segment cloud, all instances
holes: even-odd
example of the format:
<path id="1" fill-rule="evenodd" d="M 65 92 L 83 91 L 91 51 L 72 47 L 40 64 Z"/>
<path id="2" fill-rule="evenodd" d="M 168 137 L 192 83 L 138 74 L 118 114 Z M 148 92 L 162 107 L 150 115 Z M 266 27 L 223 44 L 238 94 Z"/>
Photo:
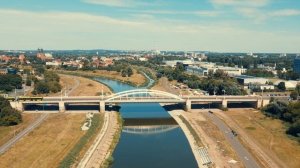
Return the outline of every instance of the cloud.
<path id="1" fill-rule="evenodd" d="M 82 0 L 82 2 L 91 4 L 107 6 L 116 7 L 133 7 L 140 6 L 151 5 L 150 3 L 138 1 L 139 0 Z"/>
<path id="2" fill-rule="evenodd" d="M 127 2 L 126 4 L 124 0 L 83 0 L 83 2 L 87 3 L 100 5 L 111 6 L 119 7 L 130 6 L 131 3 L 129 3 Z"/>
<path id="3" fill-rule="evenodd" d="M 290 9 L 284 9 L 280 10 L 274 11 L 269 14 L 271 16 L 276 17 L 280 16 L 278 17 L 291 16 L 295 16 L 300 15 L 300 10 Z"/>
<path id="4" fill-rule="evenodd" d="M 145 14 L 162 15 L 160 14 L 167 15 L 194 15 L 206 17 L 214 17 L 218 16 L 223 12 L 217 11 L 207 10 L 189 11 L 183 11 L 165 10 L 125 10 L 128 12 L 141 14 Z"/>
<path id="5" fill-rule="evenodd" d="M 271 31 L 259 31 L 242 28 L 234 24 L 226 24 L 217 22 L 211 23 L 204 22 L 202 23 L 198 22 L 190 23 L 179 21 L 162 20 L 159 18 L 151 19 L 151 17 L 143 16 L 150 19 L 120 19 L 111 17 L 78 12 L 42 11 L 44 12 L 4 9 L 0 9 L 0 20 L 4 22 L 0 27 L 0 37 L 5 40 L 0 40 L 0 45 L 2 49 L 34 49 L 41 47 L 48 49 L 93 49 L 97 48 L 112 49 L 141 49 L 139 50 L 156 48 L 163 50 L 199 50 L 249 52 L 269 51 L 290 52 L 300 52 L 299 48 L 296 44 L 300 44 L 300 32 L 290 32 L 288 31 L 284 33 Z"/>
<path id="6" fill-rule="evenodd" d="M 260 23 L 264 21 L 272 19 L 277 19 L 278 17 L 282 17 L 299 16 L 300 14 L 300 10 L 290 9 L 284 9 L 271 11 L 267 10 L 263 10 L 254 8 L 238 8 L 237 11 L 244 16 L 254 20 L 256 23 Z"/>
<path id="7" fill-rule="evenodd" d="M 246 6 L 259 7 L 266 6 L 269 2 L 271 0 L 210 0 L 211 3 L 215 6 Z"/>

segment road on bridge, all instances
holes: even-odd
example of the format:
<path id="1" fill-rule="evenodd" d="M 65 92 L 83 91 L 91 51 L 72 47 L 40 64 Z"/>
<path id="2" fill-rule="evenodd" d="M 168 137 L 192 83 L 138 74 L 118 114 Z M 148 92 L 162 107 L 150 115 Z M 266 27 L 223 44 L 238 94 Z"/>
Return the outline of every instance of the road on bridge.
<path id="1" fill-rule="evenodd" d="M 247 168 L 258 168 L 260 167 L 254 158 L 247 150 L 239 141 L 233 134 L 231 130 L 222 120 L 212 113 L 205 112 L 202 114 L 204 114 L 211 119 L 216 126 L 222 131 L 225 137 L 232 147 L 236 152 L 238 156 L 241 160 L 245 166 Z"/>

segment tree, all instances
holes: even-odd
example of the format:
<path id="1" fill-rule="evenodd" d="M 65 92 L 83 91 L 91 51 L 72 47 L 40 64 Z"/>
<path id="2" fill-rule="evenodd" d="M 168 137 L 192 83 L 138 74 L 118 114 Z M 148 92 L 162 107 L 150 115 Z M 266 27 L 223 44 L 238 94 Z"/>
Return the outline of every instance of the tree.
<path id="1" fill-rule="evenodd" d="M 2 97 L 0 97 L 0 126 L 7 126 L 16 125 L 22 122 L 22 118 L 21 113 L 11 107 L 9 101 Z"/>
<path id="2" fill-rule="evenodd" d="M 133 71 L 131 67 L 128 67 L 127 70 L 127 74 L 129 78 L 132 74 L 133 76 Z"/>
<path id="3" fill-rule="evenodd" d="M 297 100 L 298 99 L 298 95 L 297 91 L 292 91 L 290 95 L 290 96 L 293 100 Z"/>
<path id="4" fill-rule="evenodd" d="M 286 89 L 285 82 L 280 82 L 277 87 L 278 87 L 278 89 L 282 91 L 286 91 Z"/>

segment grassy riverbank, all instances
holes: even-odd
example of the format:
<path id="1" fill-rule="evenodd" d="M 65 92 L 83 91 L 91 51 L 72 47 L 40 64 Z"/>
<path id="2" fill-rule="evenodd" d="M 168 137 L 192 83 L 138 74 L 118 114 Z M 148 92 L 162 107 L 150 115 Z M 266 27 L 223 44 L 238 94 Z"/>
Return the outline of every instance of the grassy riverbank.
<path id="1" fill-rule="evenodd" d="M 96 132 L 99 132 L 101 129 L 103 125 L 104 115 L 102 114 L 94 114 L 94 116 L 92 119 L 92 124 L 88 131 L 83 135 L 71 150 L 64 158 L 60 163 L 59 166 L 59 168 L 65 168 L 70 167 L 78 161 L 84 154 L 88 149 L 88 146 L 93 142 L 96 137 Z"/>
<path id="2" fill-rule="evenodd" d="M 118 130 L 114 135 L 113 140 L 111 144 L 109 149 L 108 154 L 106 157 L 106 160 L 104 162 L 101 166 L 101 168 L 106 168 L 110 167 L 113 163 L 114 159 L 112 156 L 113 152 L 117 145 L 119 141 L 121 135 L 123 124 L 124 121 L 119 113 L 118 114 L 118 126 L 119 126 Z"/>

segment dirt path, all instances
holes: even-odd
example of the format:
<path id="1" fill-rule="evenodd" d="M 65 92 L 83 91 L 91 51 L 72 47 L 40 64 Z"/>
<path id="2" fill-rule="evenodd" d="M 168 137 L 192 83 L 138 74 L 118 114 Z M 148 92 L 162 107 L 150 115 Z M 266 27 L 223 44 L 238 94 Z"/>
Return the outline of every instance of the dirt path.
<path id="1" fill-rule="evenodd" d="M 199 137 L 201 137 L 202 143 L 207 147 L 209 155 L 210 156 L 214 166 L 217 167 L 228 167 L 237 168 L 244 167 L 242 163 L 238 159 L 237 155 L 230 145 L 226 140 L 222 132 L 207 118 L 201 113 L 205 111 L 197 110 L 192 110 L 192 112 L 185 112 L 184 115 L 187 119 L 191 125 L 196 131 Z"/>
<path id="2" fill-rule="evenodd" d="M 82 159 L 77 167 L 80 168 L 87 168 L 100 167 L 103 163 L 109 154 L 108 152 L 110 152 L 110 147 L 114 137 L 119 128 L 118 122 L 117 121 L 117 117 L 118 117 L 116 112 L 106 112 L 105 115 L 104 121 L 104 125 L 97 136 L 97 137 Z"/>

